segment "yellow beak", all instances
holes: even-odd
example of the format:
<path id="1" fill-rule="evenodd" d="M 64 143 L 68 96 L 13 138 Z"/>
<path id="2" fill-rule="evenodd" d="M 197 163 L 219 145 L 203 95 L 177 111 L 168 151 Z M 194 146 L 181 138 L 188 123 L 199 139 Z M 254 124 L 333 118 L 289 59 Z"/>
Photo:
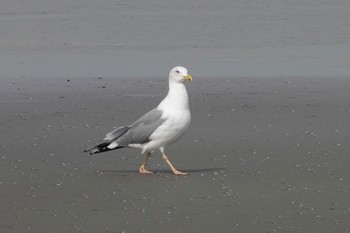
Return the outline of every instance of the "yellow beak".
<path id="1" fill-rule="evenodd" d="M 187 75 L 182 77 L 186 80 L 192 81 L 192 76 L 191 75 Z"/>

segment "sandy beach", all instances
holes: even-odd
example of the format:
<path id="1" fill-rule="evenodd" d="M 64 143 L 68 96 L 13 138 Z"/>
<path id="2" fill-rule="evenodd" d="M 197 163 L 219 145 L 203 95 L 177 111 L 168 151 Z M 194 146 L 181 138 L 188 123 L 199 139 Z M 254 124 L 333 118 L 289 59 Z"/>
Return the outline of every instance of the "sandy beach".
<path id="1" fill-rule="evenodd" d="M 179 169 L 191 173 L 184 177 L 175 177 L 161 159 L 160 154 L 156 154 L 150 159 L 149 168 L 158 172 L 151 175 L 140 175 L 137 171 L 142 159 L 139 150 L 127 149 L 92 156 L 82 153 L 83 149 L 96 143 L 114 126 L 127 124 L 158 103 L 166 92 L 167 82 L 163 79 L 114 79 L 94 78 L 67 80 L 63 79 L 47 80 L 33 79 L 1 80 L 1 181 L 1 232 L 205 232 L 349 232 L 350 200 L 349 169 L 350 161 L 348 152 L 350 80 L 339 78 L 252 78 L 210 79 L 197 77 L 194 82 L 188 84 L 193 120 L 190 130 L 181 140 L 168 148 L 169 156 Z"/>
<path id="2" fill-rule="evenodd" d="M 349 143 L 350 85 L 349 0 L 321 0 L 295 1 L 281 0 L 251 1 L 205 0 L 200 2 L 191 0 L 185 2 L 152 0 L 139 1 L 91 0 L 60 1 L 52 0 L 14 0 L 0 2 L 0 233 L 103 233 L 226 232 L 252 233 L 289 232 L 311 233 L 350 232 L 350 166 Z M 186 66 L 195 80 L 187 84 L 192 112 L 192 124 L 185 136 L 167 149 L 169 157 L 177 168 L 191 174 L 183 177 L 174 176 L 157 153 L 152 156 L 148 166 L 156 174 L 142 175 L 137 172 L 143 157 L 138 150 L 126 149 L 90 156 L 82 151 L 98 142 L 114 127 L 131 123 L 159 103 L 167 92 L 167 73 L 176 65 Z"/>

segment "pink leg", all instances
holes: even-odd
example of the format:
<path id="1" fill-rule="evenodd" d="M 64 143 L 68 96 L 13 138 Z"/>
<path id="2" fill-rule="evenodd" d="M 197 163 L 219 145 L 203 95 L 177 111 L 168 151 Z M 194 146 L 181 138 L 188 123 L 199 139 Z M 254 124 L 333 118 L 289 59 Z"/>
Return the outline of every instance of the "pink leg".
<path id="1" fill-rule="evenodd" d="M 162 155 L 162 156 L 164 160 L 171 169 L 175 175 L 187 175 L 188 173 L 181 172 L 176 169 L 172 164 L 168 158 L 165 154 L 164 152 Z"/>
<path id="2" fill-rule="evenodd" d="M 146 170 L 145 167 L 151 155 L 150 151 L 149 153 L 148 151 L 145 155 L 145 158 L 139 169 L 139 172 L 142 174 L 148 174 L 153 173 L 153 172 Z"/>

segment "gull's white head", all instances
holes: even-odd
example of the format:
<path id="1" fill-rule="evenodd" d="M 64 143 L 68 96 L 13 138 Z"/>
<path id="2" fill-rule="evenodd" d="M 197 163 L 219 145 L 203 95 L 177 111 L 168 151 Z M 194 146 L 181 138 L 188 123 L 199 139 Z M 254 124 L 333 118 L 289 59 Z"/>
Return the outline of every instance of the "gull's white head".
<path id="1" fill-rule="evenodd" d="M 184 67 L 180 66 L 177 66 L 172 69 L 169 74 L 169 80 L 177 82 L 182 83 L 187 80 L 192 81 L 192 79 L 191 75 L 188 74 L 188 70 Z"/>

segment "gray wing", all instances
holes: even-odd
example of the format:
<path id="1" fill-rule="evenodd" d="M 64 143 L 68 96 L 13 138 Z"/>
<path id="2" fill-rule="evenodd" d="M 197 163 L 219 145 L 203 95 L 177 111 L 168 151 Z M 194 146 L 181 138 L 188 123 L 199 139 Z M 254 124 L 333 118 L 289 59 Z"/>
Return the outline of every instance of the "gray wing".
<path id="1" fill-rule="evenodd" d="M 120 127 L 109 133 L 108 133 L 104 139 L 104 141 L 109 142 L 115 141 L 116 140 L 124 134 L 131 128 L 126 126 L 121 126 L 123 127 Z"/>
<path id="2" fill-rule="evenodd" d="M 129 126 L 129 130 L 118 139 L 117 141 L 120 146 L 126 146 L 130 144 L 142 144 L 150 141 L 149 136 L 150 138 L 151 134 L 166 120 L 161 118 L 163 111 L 156 108 L 155 108 L 144 115 L 135 122 Z"/>

